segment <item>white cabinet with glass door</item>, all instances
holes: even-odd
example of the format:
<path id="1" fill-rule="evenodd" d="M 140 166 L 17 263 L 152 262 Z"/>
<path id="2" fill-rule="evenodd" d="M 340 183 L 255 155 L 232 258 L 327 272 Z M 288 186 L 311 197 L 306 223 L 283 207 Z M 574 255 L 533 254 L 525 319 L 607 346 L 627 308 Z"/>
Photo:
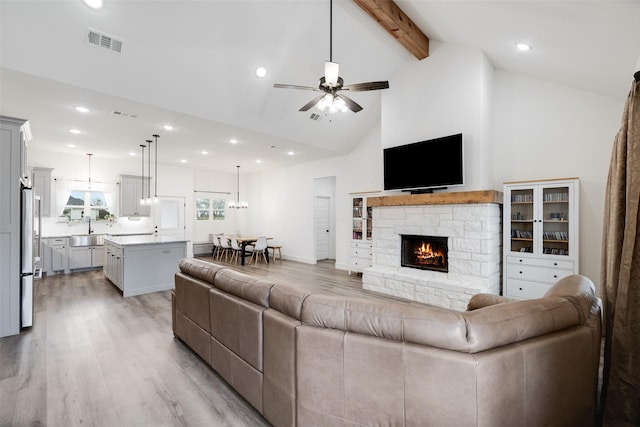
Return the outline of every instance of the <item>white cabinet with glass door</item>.
<path id="1" fill-rule="evenodd" d="M 576 177 L 556 180 L 505 183 L 504 187 L 503 250 L 504 254 L 503 267 L 503 292 L 505 296 L 522 299 L 539 298 L 560 278 L 579 273 L 579 181 Z"/>
<path id="2" fill-rule="evenodd" d="M 357 195 L 353 195 L 351 205 L 351 234 L 349 275 L 352 272 L 362 272 L 367 268 L 371 267 L 372 253 L 372 244 L 371 240 L 372 234 L 372 208 L 367 206 L 367 200 L 365 196 Z"/>

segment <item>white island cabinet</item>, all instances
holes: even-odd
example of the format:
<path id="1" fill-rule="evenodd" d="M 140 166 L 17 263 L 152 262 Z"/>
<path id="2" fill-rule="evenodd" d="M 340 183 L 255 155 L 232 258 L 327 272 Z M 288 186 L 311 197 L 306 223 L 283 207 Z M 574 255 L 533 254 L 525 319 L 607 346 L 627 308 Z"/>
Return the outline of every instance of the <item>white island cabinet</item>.
<path id="1" fill-rule="evenodd" d="M 174 275 L 178 270 L 179 261 L 186 256 L 186 245 L 187 241 L 167 236 L 143 235 L 135 236 L 109 236 L 104 238 L 105 258 L 103 269 L 105 276 L 120 289 L 125 297 L 172 289 L 174 285 Z"/>

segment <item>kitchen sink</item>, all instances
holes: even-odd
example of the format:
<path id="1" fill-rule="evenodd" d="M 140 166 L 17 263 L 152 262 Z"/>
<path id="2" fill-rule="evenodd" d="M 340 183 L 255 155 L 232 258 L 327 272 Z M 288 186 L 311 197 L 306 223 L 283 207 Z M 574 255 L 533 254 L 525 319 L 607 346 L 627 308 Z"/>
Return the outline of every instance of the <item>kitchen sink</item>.
<path id="1" fill-rule="evenodd" d="M 81 235 L 71 235 L 69 241 L 69 246 L 73 247 L 84 246 L 102 246 L 104 243 L 102 234 L 83 234 Z"/>

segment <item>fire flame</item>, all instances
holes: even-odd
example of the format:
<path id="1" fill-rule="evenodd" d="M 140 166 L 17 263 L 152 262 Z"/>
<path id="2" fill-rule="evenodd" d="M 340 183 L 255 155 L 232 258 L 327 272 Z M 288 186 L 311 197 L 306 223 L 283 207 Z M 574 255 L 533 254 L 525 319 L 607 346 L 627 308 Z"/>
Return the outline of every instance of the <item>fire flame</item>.
<path id="1" fill-rule="evenodd" d="M 422 245 L 417 247 L 414 252 L 416 259 L 416 263 L 420 265 L 431 265 L 435 264 L 440 265 L 444 264 L 445 254 L 442 249 L 434 249 L 430 243 L 423 242 Z"/>

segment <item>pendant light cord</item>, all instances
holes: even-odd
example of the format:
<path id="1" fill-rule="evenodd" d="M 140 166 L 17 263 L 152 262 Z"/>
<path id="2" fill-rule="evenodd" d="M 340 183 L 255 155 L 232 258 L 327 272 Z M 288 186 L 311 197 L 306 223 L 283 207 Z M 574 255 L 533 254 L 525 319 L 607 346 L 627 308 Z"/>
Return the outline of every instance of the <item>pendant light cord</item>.
<path id="1" fill-rule="evenodd" d="M 159 135 L 155 134 L 151 136 L 155 137 L 155 183 L 154 181 L 155 187 L 155 191 L 154 195 L 157 199 L 157 188 L 158 180 L 157 165 L 158 145 L 157 140 L 159 137 Z"/>
<path id="2" fill-rule="evenodd" d="M 332 20 L 332 0 L 330 0 L 330 57 L 329 61 L 332 62 Z"/>

